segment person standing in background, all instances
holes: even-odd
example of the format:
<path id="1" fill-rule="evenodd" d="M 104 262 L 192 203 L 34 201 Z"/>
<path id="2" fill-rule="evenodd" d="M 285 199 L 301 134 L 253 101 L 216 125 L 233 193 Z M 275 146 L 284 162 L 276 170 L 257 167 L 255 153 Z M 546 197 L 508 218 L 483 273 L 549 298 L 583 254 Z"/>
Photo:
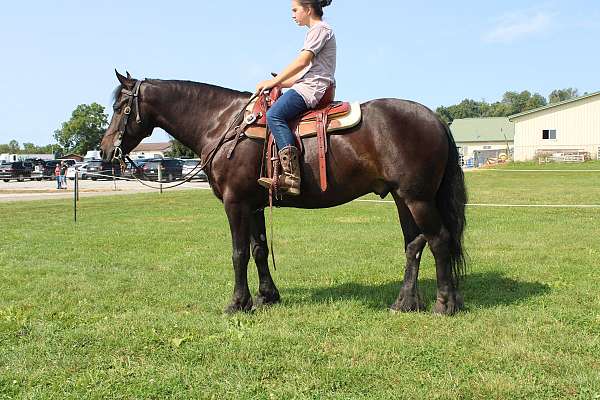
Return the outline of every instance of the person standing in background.
<path id="1" fill-rule="evenodd" d="M 61 167 L 59 163 L 57 163 L 54 170 L 54 173 L 57 184 L 57 189 L 62 189 L 61 180 L 62 182 L 61 175 Z"/>
<path id="2" fill-rule="evenodd" d="M 67 189 L 67 183 L 66 174 L 68 167 L 68 166 L 65 161 L 61 162 L 61 169 L 60 167 L 61 175 L 61 183 L 62 189 Z"/>

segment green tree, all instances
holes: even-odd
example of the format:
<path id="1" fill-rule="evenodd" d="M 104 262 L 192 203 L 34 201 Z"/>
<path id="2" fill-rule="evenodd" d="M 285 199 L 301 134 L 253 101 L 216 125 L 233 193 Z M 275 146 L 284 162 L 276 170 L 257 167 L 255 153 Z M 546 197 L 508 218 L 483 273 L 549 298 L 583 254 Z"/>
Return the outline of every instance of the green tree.
<path id="1" fill-rule="evenodd" d="M 507 117 L 505 116 L 511 115 L 511 109 L 510 105 L 502 102 L 496 102 L 490 105 L 490 110 L 487 116 L 488 117 Z"/>
<path id="2" fill-rule="evenodd" d="M 77 106 L 72 115 L 69 121 L 62 123 L 62 127 L 54 132 L 54 137 L 61 147 L 64 152 L 69 153 L 73 152 L 78 154 L 85 155 L 87 151 L 97 149 L 99 146 L 108 123 L 108 116 L 104 111 L 104 107 L 96 102 L 89 105 L 83 104 Z"/>
<path id="3" fill-rule="evenodd" d="M 58 153 L 62 155 L 63 153 L 64 155 L 63 149 L 57 144 L 47 144 L 49 145 L 41 146 L 38 149 L 38 150 L 40 154 L 54 154 Z"/>
<path id="4" fill-rule="evenodd" d="M 196 153 L 180 142 L 174 138 L 170 140 L 172 146 L 170 151 L 164 154 L 169 157 L 182 158 L 193 158 L 197 157 Z"/>
<path id="5" fill-rule="evenodd" d="M 440 105 L 436 110 L 441 119 L 447 123 L 451 123 L 455 119 L 489 117 L 505 117 L 547 105 L 546 99 L 538 93 L 532 94 L 528 91 L 517 92 L 515 91 L 506 91 L 501 101 L 490 104 L 485 101 L 476 101 L 469 99 L 465 99 L 459 104 L 446 107 Z"/>
<path id="6" fill-rule="evenodd" d="M 53 154 L 57 151 L 62 151 L 59 145 L 55 144 L 50 144 L 43 146 L 38 146 L 32 143 L 27 142 L 22 144 L 22 149 L 16 140 L 12 140 L 9 144 L 0 144 L 0 153 L 25 154 Z"/>
<path id="7" fill-rule="evenodd" d="M 25 142 L 27 143 L 23 143 L 23 153 L 28 154 L 33 154 L 37 153 L 39 148 L 32 143 Z"/>
<path id="8" fill-rule="evenodd" d="M 16 154 L 20 153 L 20 147 L 19 142 L 13 139 L 8 144 L 8 153 Z"/>
<path id="9" fill-rule="evenodd" d="M 532 94 L 528 91 L 522 91 L 521 93 L 510 91 L 504 94 L 502 101 L 507 107 L 508 115 L 505 116 L 516 114 L 536 108 L 544 106 L 547 104 L 546 99 L 538 93 Z"/>
<path id="10" fill-rule="evenodd" d="M 564 89 L 557 89 L 551 92 L 549 96 L 549 103 L 551 104 L 556 103 L 574 98 L 579 96 L 578 89 L 570 88 Z"/>
<path id="11" fill-rule="evenodd" d="M 489 111 L 490 105 L 484 101 L 477 101 L 469 99 L 464 99 L 461 103 L 447 107 L 438 107 L 436 111 L 442 120 L 443 120 L 447 123 L 451 123 L 454 119 L 475 118 L 486 115 Z"/>

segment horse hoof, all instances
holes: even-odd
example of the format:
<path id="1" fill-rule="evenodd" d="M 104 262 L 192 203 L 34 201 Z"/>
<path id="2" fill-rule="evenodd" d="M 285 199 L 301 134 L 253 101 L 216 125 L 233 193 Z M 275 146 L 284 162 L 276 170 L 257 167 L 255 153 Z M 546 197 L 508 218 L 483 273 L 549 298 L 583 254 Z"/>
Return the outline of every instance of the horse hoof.
<path id="1" fill-rule="evenodd" d="M 438 297 L 432 311 L 434 314 L 447 315 L 453 315 L 455 314 L 464 308 L 464 303 L 462 297 L 458 292 L 449 296 L 445 299 Z"/>
<path id="2" fill-rule="evenodd" d="M 261 294 L 257 294 L 254 309 L 270 306 L 278 303 L 281 301 L 280 296 L 278 292 L 273 292 L 275 293 L 270 293 L 265 295 Z"/>
<path id="3" fill-rule="evenodd" d="M 408 312 L 423 311 L 425 308 L 425 306 L 421 299 L 419 295 L 403 295 L 393 304 L 390 306 L 390 310 L 392 313 L 403 312 Z"/>
<path id="4" fill-rule="evenodd" d="M 253 309 L 253 303 L 251 298 L 248 299 L 248 300 L 242 303 L 243 302 L 232 302 L 229 306 L 225 308 L 224 313 L 227 314 L 234 314 L 240 312 L 251 312 Z"/>

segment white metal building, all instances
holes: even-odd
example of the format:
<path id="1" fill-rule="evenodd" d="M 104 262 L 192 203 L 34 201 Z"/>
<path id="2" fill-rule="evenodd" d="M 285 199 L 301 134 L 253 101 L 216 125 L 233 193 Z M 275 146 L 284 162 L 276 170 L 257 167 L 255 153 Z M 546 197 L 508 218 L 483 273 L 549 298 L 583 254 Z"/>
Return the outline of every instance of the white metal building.
<path id="1" fill-rule="evenodd" d="M 509 120 L 515 123 L 514 152 L 514 161 L 523 161 L 535 159 L 539 154 L 585 154 L 585 158 L 599 159 L 600 153 L 600 92 L 594 93 L 539 108 L 511 116 Z"/>

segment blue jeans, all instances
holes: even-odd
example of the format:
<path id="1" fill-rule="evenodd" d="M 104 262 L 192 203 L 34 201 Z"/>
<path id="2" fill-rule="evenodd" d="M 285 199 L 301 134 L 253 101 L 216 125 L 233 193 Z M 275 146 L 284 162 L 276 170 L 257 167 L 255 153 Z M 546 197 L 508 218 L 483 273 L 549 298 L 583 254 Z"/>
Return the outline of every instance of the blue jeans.
<path id="1" fill-rule="evenodd" d="M 277 99 L 271 108 L 267 112 L 267 124 L 272 132 L 277 146 L 279 150 L 283 149 L 288 146 L 295 146 L 295 138 L 288 125 L 289 122 L 294 120 L 303 113 L 308 110 L 303 98 L 294 90 L 290 89 Z"/>
<path id="2" fill-rule="evenodd" d="M 61 176 L 56 176 L 57 185 L 57 189 L 61 189 L 61 185 L 62 181 Z"/>

